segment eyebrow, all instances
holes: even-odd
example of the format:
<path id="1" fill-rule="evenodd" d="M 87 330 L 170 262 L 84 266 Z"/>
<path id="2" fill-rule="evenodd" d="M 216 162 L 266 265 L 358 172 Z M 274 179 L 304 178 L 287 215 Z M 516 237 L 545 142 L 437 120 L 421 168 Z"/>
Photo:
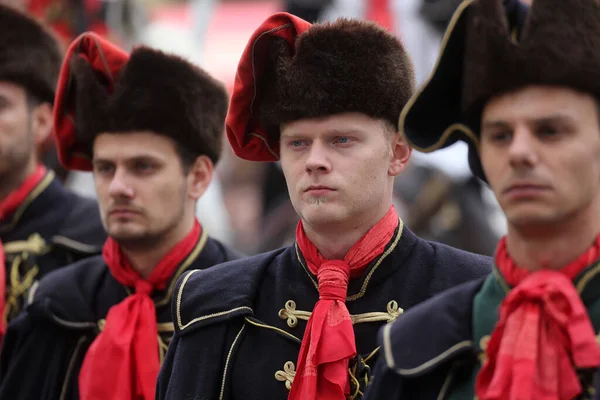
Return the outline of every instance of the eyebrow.
<path id="1" fill-rule="evenodd" d="M 343 136 L 355 134 L 364 134 L 364 132 L 358 129 L 353 128 L 345 129 L 341 129 L 333 128 L 333 129 L 326 131 L 326 135 L 336 135 Z M 295 132 L 291 133 L 281 133 L 280 138 L 286 138 L 303 137 L 308 135 L 303 132 Z"/>
<path id="2" fill-rule="evenodd" d="M 161 162 L 160 158 L 156 156 L 148 154 L 144 155 L 138 155 L 126 158 L 126 159 L 119 161 L 130 162 L 148 160 L 152 161 Z M 102 156 L 98 156 L 93 158 L 93 164 L 111 163 L 115 163 L 115 160 L 107 158 Z"/>
<path id="3" fill-rule="evenodd" d="M 541 124 L 562 123 L 567 123 L 571 124 L 575 123 L 575 119 L 569 115 L 561 114 L 553 114 L 548 116 L 537 118 L 528 119 L 528 123 L 537 125 Z M 484 121 L 482 124 L 482 129 L 505 128 L 509 128 L 513 125 L 503 120 L 492 120 L 490 121 Z"/>

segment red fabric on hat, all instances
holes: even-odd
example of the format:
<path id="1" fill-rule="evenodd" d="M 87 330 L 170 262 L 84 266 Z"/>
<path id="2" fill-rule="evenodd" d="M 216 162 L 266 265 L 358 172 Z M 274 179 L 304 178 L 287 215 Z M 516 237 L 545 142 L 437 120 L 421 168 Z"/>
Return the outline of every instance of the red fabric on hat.
<path id="1" fill-rule="evenodd" d="M 382 253 L 394 234 L 399 222 L 395 209 L 393 205 L 385 216 L 351 247 L 343 260 L 328 260 L 323 257 L 305 234 L 301 220 L 296 229 L 296 240 L 310 271 L 318 277 L 319 298 L 308 321 L 301 345 L 296 373 L 289 397 L 290 400 L 343 400 L 350 391 L 348 371 L 349 360 L 356 355 L 355 337 L 350 314 L 345 304 L 349 279 L 360 276 L 369 263 Z"/>
<path id="2" fill-rule="evenodd" d="M 226 130 L 228 139 L 235 154 L 241 158 L 253 161 L 276 161 L 279 157 L 279 146 L 278 141 L 272 140 L 260 123 L 258 116 L 259 104 L 255 101 L 261 92 L 261 82 L 268 80 L 273 80 L 273 76 L 264 76 L 265 65 L 271 62 L 269 47 L 272 39 L 277 37 L 285 39 L 294 54 L 296 37 L 310 28 L 311 23 L 287 13 L 276 13 L 268 18 L 252 35 L 242 54 L 235 77 L 234 87 L 226 120 Z"/>
<path id="3" fill-rule="evenodd" d="M 70 63 L 71 57 L 80 56 L 88 62 L 97 75 L 103 76 L 108 85 L 106 90 L 110 94 L 114 89 L 115 77 L 128 61 L 129 54 L 100 36 L 87 31 L 74 40 L 69 47 L 60 70 L 53 113 L 54 125 L 54 133 L 59 160 L 66 169 L 75 170 L 92 171 L 92 161 L 83 153 L 76 140 L 75 113 L 76 113 L 75 94 Z"/>
<path id="4" fill-rule="evenodd" d="M 135 292 L 120 303 L 110 308 L 107 315 L 104 329 L 93 342 L 85 356 L 79 376 L 80 400 L 102 400 L 106 399 L 133 400 L 153 400 L 160 366 L 157 337 L 158 333 L 155 305 L 150 296 L 154 290 L 164 290 L 178 267 L 194 248 L 199 240 L 201 229 L 200 224 L 196 221 L 190 233 L 161 260 L 145 281 L 132 267 L 117 242 L 111 238 L 107 239 L 103 249 L 104 259 L 113 277 L 124 286 L 135 288 Z"/>
<path id="5" fill-rule="evenodd" d="M 570 400 L 581 394 L 583 389 L 576 373 L 578 369 L 594 368 L 600 365 L 600 353 L 593 328 L 585 307 L 572 282 L 576 276 L 598 259 L 600 252 L 600 236 L 593 245 L 575 261 L 559 271 L 541 270 L 533 273 L 516 265 L 509 256 L 506 247 L 506 238 L 501 239 L 496 255 L 496 264 L 509 285 L 514 286 L 500 305 L 499 320 L 492 334 L 486 352 L 489 357 L 476 378 L 476 396 L 481 400 L 503 399 L 516 400 Z"/>
<path id="6" fill-rule="evenodd" d="M 394 32 L 392 11 L 390 5 L 389 0 L 368 0 L 366 4 L 367 9 L 365 19 L 368 20 L 373 21 L 384 27 L 390 31 Z"/>

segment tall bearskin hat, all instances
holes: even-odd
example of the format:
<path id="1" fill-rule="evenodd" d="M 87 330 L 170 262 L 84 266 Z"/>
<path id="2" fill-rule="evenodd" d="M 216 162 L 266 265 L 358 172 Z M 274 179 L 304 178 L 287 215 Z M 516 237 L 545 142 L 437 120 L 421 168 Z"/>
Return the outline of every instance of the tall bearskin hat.
<path id="1" fill-rule="evenodd" d="M 279 159 L 279 134 L 280 124 L 300 119 L 324 116 L 347 112 L 360 112 L 374 118 L 387 121 L 396 126 L 401 110 L 414 91 L 414 74 L 412 62 L 400 41 L 386 30 L 372 22 L 344 19 L 329 23 L 312 24 L 286 13 L 276 13 L 270 17 L 254 32 L 247 45 L 238 66 L 232 97 L 226 122 L 226 130 L 228 138 L 235 154 L 244 159 L 255 161 L 274 161 Z"/>
<path id="2" fill-rule="evenodd" d="M 42 101 L 53 102 L 59 72 L 62 58 L 62 49 L 57 39 L 50 30 L 29 16 L 8 6 L 0 5 L 0 81 L 8 81 L 18 84 Z"/>
<path id="3" fill-rule="evenodd" d="M 569 87 L 600 97 L 600 0 L 535 0 L 530 8 L 514 0 L 466 0 L 458 9 L 443 40 L 443 46 L 438 63 L 429 80 L 411 99 L 403 111 L 399 126 L 416 149 L 430 152 L 449 145 L 458 140 L 465 140 L 470 145 L 469 160 L 473 174 L 485 180 L 478 153 L 479 134 L 483 107 L 490 98 L 529 85 L 548 85 Z"/>
<path id="4" fill-rule="evenodd" d="M 91 159 L 94 140 L 99 133 L 125 133 L 133 131 L 150 131 L 170 137 L 187 149 L 199 155 L 206 155 L 215 163 L 219 160 L 228 101 L 228 97 L 223 84 L 213 78 L 209 74 L 180 57 L 142 46 L 136 48 L 130 55 L 99 36 L 88 32 L 79 36 L 69 47 L 60 72 L 54 112 L 54 124 L 59 158 L 64 168 L 88 171 L 92 169 Z"/>

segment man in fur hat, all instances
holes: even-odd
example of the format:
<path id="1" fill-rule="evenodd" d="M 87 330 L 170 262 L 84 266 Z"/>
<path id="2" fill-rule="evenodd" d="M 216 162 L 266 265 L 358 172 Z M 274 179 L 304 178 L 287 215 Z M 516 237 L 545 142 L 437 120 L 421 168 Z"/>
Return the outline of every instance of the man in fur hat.
<path id="1" fill-rule="evenodd" d="M 215 267 L 212 271 L 190 271 L 180 278 L 174 295 L 173 317 L 177 324 L 175 335 L 162 368 L 157 391 L 158 399 L 204 398 L 209 399 L 330 399 L 361 398 L 370 377 L 370 366 L 380 356 L 376 345 L 377 330 L 407 309 L 449 287 L 488 274 L 490 259 L 417 238 L 399 219 L 392 204 L 393 181 L 409 160 L 411 149 L 395 127 L 401 110 L 413 91 L 412 64 L 398 39 L 372 22 L 346 20 L 314 25 L 283 12 L 269 17 L 252 36 L 240 62 L 226 124 L 229 141 L 236 155 L 248 160 L 269 161 L 280 159 L 292 203 L 301 219 L 297 227 L 295 244 L 272 252 Z"/>
<path id="2" fill-rule="evenodd" d="M 49 31 L 39 23 L 15 9 L 0 5 L 0 244 L 6 254 L 6 263 L 0 262 L 0 339 L 4 332 L 6 322 L 16 316 L 22 308 L 26 294 L 35 282 L 47 273 L 82 258 L 100 253 L 106 235 L 101 223 L 97 203 L 93 200 L 80 197 L 65 189 L 55 175 L 44 167 L 36 155 L 37 149 L 50 136 L 52 129 L 52 112 L 56 85 L 62 57 L 60 45 Z"/>
<path id="3" fill-rule="evenodd" d="M 600 353 L 597 337 L 600 327 L 600 119 L 598 72 L 600 68 L 600 3 L 595 0 L 535 0 L 528 13 L 517 3 L 503 13 L 502 0 L 469 0 L 461 5 L 451 24 L 437 70 L 431 79 L 409 103 L 399 124 L 416 147 L 433 150 L 461 138 L 473 146 L 470 159 L 473 171 L 489 183 L 508 220 L 508 231 L 497 247 L 493 272 L 487 277 L 455 288 L 407 312 L 402 319 L 383 328 L 381 342 L 385 356 L 375 369 L 375 379 L 368 392 L 368 399 L 549 399 L 598 399 L 600 391 Z M 443 110 L 435 120 L 429 117 L 430 110 Z"/>
<path id="4" fill-rule="evenodd" d="M 159 367 L 173 332 L 170 303 L 176 280 L 185 270 L 207 268 L 239 256 L 207 235 L 195 217 L 196 203 L 208 186 L 220 154 L 228 98 L 224 86 L 199 68 L 180 58 L 145 47 L 136 48 L 130 55 L 95 34 L 86 33 L 71 44 L 62 66 L 54 116 L 54 124 L 61 163 L 69 170 L 93 170 L 103 223 L 109 235 L 101 256 L 92 257 L 48 275 L 42 280 L 24 312 L 9 325 L 0 362 L 0 399 L 64 399 L 153 400 Z M 31 384 L 24 385 L 24 376 Z"/>

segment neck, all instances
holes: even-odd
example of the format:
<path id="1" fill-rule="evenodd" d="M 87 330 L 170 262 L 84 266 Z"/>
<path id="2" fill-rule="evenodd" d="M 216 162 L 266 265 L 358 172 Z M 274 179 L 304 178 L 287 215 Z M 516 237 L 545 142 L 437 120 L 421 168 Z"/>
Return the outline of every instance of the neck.
<path id="1" fill-rule="evenodd" d="M 327 224 L 323 227 L 312 225 L 303 220 L 303 227 L 307 237 L 318 250 L 321 255 L 330 260 L 342 260 L 353 245 L 357 242 L 376 224 L 385 216 L 391 206 L 391 202 L 384 208 L 376 213 L 365 217 L 362 221 L 356 218 L 352 218 L 352 224 L 344 227 L 339 225 Z"/>
<path id="2" fill-rule="evenodd" d="M 562 222 L 544 226 L 526 228 L 508 225 L 508 231 L 506 239 L 507 250 L 514 262 L 518 265 L 529 270 L 534 271 L 541 269 L 547 269 L 560 270 L 574 261 L 592 245 L 600 232 L 600 207 L 594 207 L 594 213 L 584 212 L 568 217 Z"/>
<path id="3" fill-rule="evenodd" d="M 37 165 L 33 158 L 27 165 L 26 167 L 16 173 L 7 173 L 0 178 L 0 182 L 2 182 L 2 185 L 0 185 L 0 202 L 4 201 L 11 193 L 19 188 L 30 175 L 34 173 Z"/>
<path id="4" fill-rule="evenodd" d="M 127 257 L 133 269 L 137 271 L 142 278 L 147 279 L 151 274 L 163 258 L 179 243 L 189 234 L 193 227 L 195 219 L 191 218 L 186 218 L 182 224 L 163 236 L 158 240 L 140 247 L 134 246 L 120 245 L 123 252 Z"/>

